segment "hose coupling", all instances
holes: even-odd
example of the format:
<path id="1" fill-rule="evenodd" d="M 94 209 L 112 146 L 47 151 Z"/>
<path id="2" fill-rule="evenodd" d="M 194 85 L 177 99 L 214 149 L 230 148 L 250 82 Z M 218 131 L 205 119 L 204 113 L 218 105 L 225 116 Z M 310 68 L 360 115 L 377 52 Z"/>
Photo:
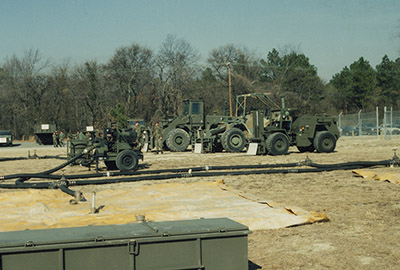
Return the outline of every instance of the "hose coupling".
<path id="1" fill-rule="evenodd" d="M 69 202 L 71 205 L 75 205 L 79 203 L 80 201 L 85 202 L 86 200 L 81 191 L 74 191 L 74 198 L 69 201 Z"/>
<path id="2" fill-rule="evenodd" d="M 312 161 L 309 157 L 308 155 L 305 160 L 298 163 L 300 166 L 310 166 L 312 163 Z"/>
<path id="3" fill-rule="evenodd" d="M 82 192 L 80 191 L 75 191 L 74 193 L 74 197 L 76 201 L 86 201 L 85 197 L 84 197 Z"/>
<path id="4" fill-rule="evenodd" d="M 397 149 L 398 148 L 394 148 L 392 149 L 394 153 L 392 159 L 390 163 L 391 168 L 392 167 L 396 166 L 397 168 L 400 164 L 400 160 L 396 153 Z"/>

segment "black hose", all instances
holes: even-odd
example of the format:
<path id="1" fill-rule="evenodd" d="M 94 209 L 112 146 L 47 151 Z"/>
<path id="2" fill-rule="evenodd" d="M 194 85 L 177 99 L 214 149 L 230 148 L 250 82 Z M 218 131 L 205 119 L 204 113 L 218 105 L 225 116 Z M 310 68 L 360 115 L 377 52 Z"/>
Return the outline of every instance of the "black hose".
<path id="1" fill-rule="evenodd" d="M 12 184 L 0 184 L 0 188 L 9 189 L 47 189 L 52 188 L 52 184 L 54 183 L 44 182 L 39 182 L 37 183 L 30 183 Z"/>
<path id="2" fill-rule="evenodd" d="M 45 155 L 47 156 L 43 156 L 25 157 L 10 157 L 0 158 L 0 162 L 7 161 L 27 160 L 32 159 L 59 159 L 66 160 L 67 158 L 68 157 L 53 156 L 49 156 Z"/>
<path id="3" fill-rule="evenodd" d="M 79 158 L 85 153 L 83 152 L 79 153 L 79 154 L 68 161 L 52 169 L 38 173 L 38 175 L 48 175 L 63 168 L 72 163 Z M 14 182 L 18 185 L 19 185 L 28 180 L 29 180 L 29 177 L 20 177 Z"/>
<path id="4" fill-rule="evenodd" d="M 392 164 L 393 162 L 393 160 L 385 160 L 381 161 L 362 161 L 350 162 L 334 164 L 319 164 L 311 162 L 305 164 L 311 167 L 322 168 L 337 168 L 347 166 L 357 166 L 362 167 L 381 166 L 385 165 L 387 166 Z"/>
<path id="5" fill-rule="evenodd" d="M 73 180 L 75 181 L 66 180 L 64 181 L 66 186 L 98 185 L 103 184 L 121 183 L 142 181 L 149 180 L 166 180 L 176 178 L 201 177 L 210 177 L 217 176 L 232 175 L 237 176 L 241 175 L 274 174 L 303 173 L 322 172 L 326 171 L 343 170 L 351 170 L 356 169 L 361 167 L 358 166 L 345 166 L 337 168 L 330 167 L 324 168 L 311 168 L 289 169 L 265 170 L 236 171 L 207 172 L 195 172 L 189 173 L 156 175 L 142 176 L 126 178 L 115 178 L 88 180 Z M 50 188 L 55 188 L 59 187 L 53 183 L 55 182 L 40 182 L 38 183 L 24 183 L 16 185 L 17 184 L 0 184 L 0 188 L 33 188 L 37 189 Z M 62 185 L 58 185 L 61 187 Z"/>
<path id="6" fill-rule="evenodd" d="M 273 164 L 244 165 L 230 166 L 209 166 L 186 168 L 166 169 L 128 172 L 115 172 L 97 173 L 89 174 L 67 175 L 52 175 L 45 172 L 40 173 L 7 175 L 0 178 L 6 180 L 17 178 L 29 179 L 30 178 L 37 178 L 58 180 L 64 177 L 67 179 L 81 179 L 105 177 L 116 176 L 138 175 L 149 174 L 176 173 L 184 173 L 190 170 L 193 172 L 205 171 L 220 170 L 252 169 L 274 168 L 287 167 L 295 167 L 305 165 L 317 168 L 341 168 L 351 166 L 357 166 L 357 168 L 362 168 L 376 166 L 389 165 L 393 163 L 393 160 L 385 160 L 381 161 L 362 161 L 332 164 L 321 164 L 310 162 L 304 162 Z"/>
<path id="7" fill-rule="evenodd" d="M 84 154 L 82 153 L 69 161 L 53 169 L 41 173 L 20 175 L 25 177 L 20 178 L 13 184 L 0 184 L 0 188 L 13 189 L 29 188 L 38 189 L 58 188 L 67 194 L 77 197 L 78 192 L 68 188 L 71 186 L 94 185 L 133 182 L 151 180 L 165 180 L 177 178 L 198 177 L 208 177 L 230 175 L 236 175 L 277 174 L 300 173 L 308 173 L 329 171 L 342 170 L 350 170 L 380 165 L 389 165 L 394 163 L 398 164 L 399 160 L 388 160 L 372 162 L 366 161 L 362 161 L 333 164 L 319 164 L 309 161 L 305 163 L 271 164 L 228 166 L 200 167 L 179 169 L 161 170 L 152 170 L 139 173 L 135 172 L 130 172 L 129 174 L 135 175 L 157 173 L 159 175 L 152 175 L 123 178 L 115 178 L 88 180 L 70 180 L 74 177 L 88 176 L 89 175 L 61 176 L 50 176 L 48 174 L 68 165 Z M 60 183 L 51 182 L 25 183 L 22 181 L 18 182 L 19 179 L 27 179 L 31 176 L 35 176 L 48 177 L 54 179 L 61 179 Z M 241 169 L 246 168 L 250 169 L 259 168 L 289 167 L 300 166 L 302 165 L 308 165 L 314 168 L 284 169 L 254 170 L 240 171 L 234 171 L 234 169 Z M 111 176 L 110 172 L 105 174 L 91 174 L 89 177 Z M 113 175 L 127 175 L 128 173 L 124 172 L 114 172 Z M 224 171 L 212 172 L 209 170 L 225 170 L 229 168 L 229 171 Z M 183 173 L 161 174 L 166 172 L 185 172 Z M 202 170 L 208 170 L 205 172 L 198 172 Z"/>
<path id="8" fill-rule="evenodd" d="M 61 184 L 60 186 L 60 190 L 67 194 L 72 196 L 76 196 L 76 192 L 68 188 L 69 187 L 65 184 Z"/>
<path id="9" fill-rule="evenodd" d="M 147 176 L 140 176 L 132 178 L 117 178 L 107 179 L 85 180 L 68 181 L 68 185 L 71 186 L 92 185 L 105 184 L 118 183 L 133 182 L 149 180 L 164 180 L 176 178 L 197 177 L 208 177 L 217 176 L 232 175 L 239 176 L 237 175 L 266 174 L 277 174 L 300 173 L 306 173 L 319 172 L 339 170 L 351 170 L 356 169 L 361 167 L 357 166 L 344 166 L 339 168 L 312 168 L 290 169 L 266 170 L 237 171 L 208 172 L 197 172 L 178 174 L 155 175 Z"/>
<path id="10" fill-rule="evenodd" d="M 30 159 L 27 157 L 6 157 L 4 158 L 0 158 L 0 162 L 7 161 L 23 160 Z"/>
<path id="11" fill-rule="evenodd" d="M 62 176 L 68 179 L 94 178 L 103 177 L 117 176 L 130 175 L 151 174 L 172 173 L 183 173 L 189 171 L 189 170 L 194 171 L 224 170 L 231 169 L 229 170 L 238 169 L 249 169 L 268 168 L 291 167 L 295 167 L 300 165 L 300 163 L 288 163 L 286 164 L 267 164 L 249 165 L 227 166 L 210 166 L 187 168 L 165 169 L 155 170 L 151 170 L 136 172 L 138 171 L 130 172 L 117 172 L 95 173 L 90 174 L 68 175 L 54 175 L 48 174 L 44 172 L 40 173 L 19 174 L 7 175 L 0 178 L 4 180 L 8 180 L 18 178 L 30 178 L 61 179 Z"/>

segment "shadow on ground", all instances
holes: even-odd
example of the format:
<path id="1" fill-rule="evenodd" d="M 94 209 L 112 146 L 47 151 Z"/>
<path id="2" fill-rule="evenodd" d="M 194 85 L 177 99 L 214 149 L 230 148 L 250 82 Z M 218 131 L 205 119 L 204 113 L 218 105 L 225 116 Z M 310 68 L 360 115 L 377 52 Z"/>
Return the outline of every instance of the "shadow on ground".
<path id="1" fill-rule="evenodd" d="M 262 269 L 262 268 L 261 266 L 256 264 L 249 260 L 248 263 L 248 268 L 249 270 L 253 270 Z"/>

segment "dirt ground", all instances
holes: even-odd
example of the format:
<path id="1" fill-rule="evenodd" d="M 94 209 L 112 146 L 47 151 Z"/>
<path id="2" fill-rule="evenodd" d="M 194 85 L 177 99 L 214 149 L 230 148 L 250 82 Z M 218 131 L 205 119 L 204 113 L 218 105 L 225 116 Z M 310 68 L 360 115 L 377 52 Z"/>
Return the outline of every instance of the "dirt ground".
<path id="1" fill-rule="evenodd" d="M 167 180 L 173 182 L 215 181 L 221 179 L 229 186 L 260 200 L 271 200 L 287 205 L 292 205 L 311 211 L 325 212 L 331 221 L 275 230 L 255 231 L 249 236 L 249 269 L 399 269 L 400 261 L 400 185 L 356 177 L 351 171 L 334 171 L 320 173 L 230 176 L 203 178 L 191 178 Z M 144 163 L 152 169 L 175 168 L 198 166 L 282 163 L 303 161 L 307 156 L 317 163 L 334 163 L 350 161 L 374 161 L 392 159 L 394 149 L 400 146 L 400 137 L 394 137 L 390 140 L 364 137 L 360 138 L 344 137 L 339 139 L 335 153 L 326 154 L 310 153 L 300 153 L 293 147 L 289 155 L 276 157 L 270 156 L 249 156 L 244 153 L 195 154 L 190 152 L 180 153 L 165 152 L 162 156 L 146 152 Z M 0 162 L 0 175 L 43 171 L 55 167 L 64 161 L 55 159 L 11 161 Z M 26 156 L 36 150 L 37 155 L 65 155 L 66 148 L 56 148 L 23 143 L 12 147 L 0 147 L 0 157 Z M 116 184 L 106 186 L 90 186 L 80 187 L 83 193 L 123 185 L 130 189 L 140 185 L 149 185 L 155 182 L 146 181 L 138 183 Z M 60 173 L 74 174 L 87 172 L 87 168 L 75 166 L 62 169 Z M 400 171 L 400 168 L 385 168 L 389 171 Z"/>

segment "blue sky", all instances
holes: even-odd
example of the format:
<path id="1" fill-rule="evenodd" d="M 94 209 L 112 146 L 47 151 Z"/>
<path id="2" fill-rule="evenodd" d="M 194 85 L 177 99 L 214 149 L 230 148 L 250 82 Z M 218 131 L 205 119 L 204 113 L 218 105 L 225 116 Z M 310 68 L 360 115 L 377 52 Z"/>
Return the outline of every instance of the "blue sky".
<path id="1" fill-rule="evenodd" d="M 245 46 L 263 57 L 274 48 L 279 50 L 288 46 L 296 48 L 310 58 L 310 62 L 318 68 L 318 75 L 327 80 L 362 56 L 374 66 L 379 63 L 386 53 L 392 61 L 400 55 L 400 0 L 394 0 L 256 0 L 232 0 L 228 1 L 206 0 L 144 0 L 140 1 L 132 0 L 63 0 L 2 0 L 0 4 L 0 66 L 8 56 L 22 56 L 24 52 L 32 48 L 38 49 L 43 56 L 48 57 L 57 63 L 65 59 L 70 59 L 72 63 L 81 63 L 86 60 L 96 60 L 101 63 L 105 63 L 118 47 L 130 45 L 133 41 L 156 51 L 169 34 L 173 34 L 189 43 L 200 52 L 204 61 L 212 49 L 231 43 L 240 46 Z"/>

